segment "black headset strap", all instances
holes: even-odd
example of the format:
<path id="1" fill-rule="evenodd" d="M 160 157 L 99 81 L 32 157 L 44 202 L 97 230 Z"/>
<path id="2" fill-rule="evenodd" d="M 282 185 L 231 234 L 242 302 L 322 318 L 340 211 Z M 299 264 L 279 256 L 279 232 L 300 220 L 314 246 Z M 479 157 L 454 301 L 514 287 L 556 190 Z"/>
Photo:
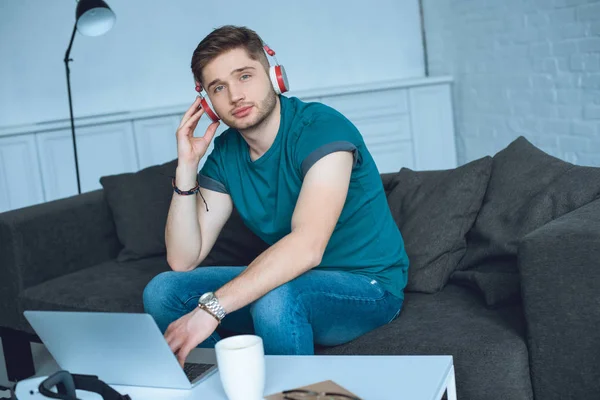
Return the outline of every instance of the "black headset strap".
<path id="1" fill-rule="evenodd" d="M 17 400 L 15 395 L 14 390 L 9 387 L 7 387 L 0 385 L 0 391 L 8 391 L 11 397 L 7 399 L 9 400 Z M 4 396 L 3 398 L 5 398 Z"/>
<path id="2" fill-rule="evenodd" d="M 75 389 L 94 392 L 100 394 L 104 400 L 132 400 L 128 395 L 122 395 L 104 382 L 98 379 L 98 377 L 93 375 L 71 374 L 66 371 L 60 371 L 50 376 L 40 383 L 39 387 L 40 393 L 46 397 L 65 400 L 77 400 L 75 396 Z M 57 389 L 57 393 L 50 390 L 54 385 Z"/>
<path id="3" fill-rule="evenodd" d="M 72 374 L 75 384 L 76 388 L 82 390 L 88 391 L 95 392 L 101 395 L 104 400 L 131 400 L 128 395 L 122 395 L 107 384 L 103 381 L 99 380 L 97 376 L 90 375 Z"/>

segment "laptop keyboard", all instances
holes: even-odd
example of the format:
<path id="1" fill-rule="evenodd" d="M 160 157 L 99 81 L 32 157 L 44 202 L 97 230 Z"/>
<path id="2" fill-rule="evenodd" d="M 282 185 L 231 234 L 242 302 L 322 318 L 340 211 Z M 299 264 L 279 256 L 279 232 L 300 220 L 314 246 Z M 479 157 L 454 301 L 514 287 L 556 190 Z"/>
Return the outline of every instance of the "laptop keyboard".
<path id="1" fill-rule="evenodd" d="M 192 363 L 184 363 L 184 371 L 186 375 L 191 383 L 197 378 L 204 373 L 214 366 L 214 364 Z"/>

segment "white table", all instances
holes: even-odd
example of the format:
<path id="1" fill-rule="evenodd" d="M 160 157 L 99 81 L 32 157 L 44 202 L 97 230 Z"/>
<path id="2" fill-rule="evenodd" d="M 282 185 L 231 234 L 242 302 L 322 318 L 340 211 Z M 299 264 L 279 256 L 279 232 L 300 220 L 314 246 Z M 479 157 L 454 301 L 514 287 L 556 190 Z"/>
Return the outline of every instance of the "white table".
<path id="1" fill-rule="evenodd" d="M 307 385 L 330 379 L 365 400 L 409 399 L 414 400 L 440 400 L 447 389 L 449 400 L 456 400 L 456 387 L 452 356 L 266 356 L 266 375 L 265 396 L 285 390 Z M 188 400 L 227 400 L 217 372 L 191 390 L 162 389 L 112 385 L 120 394 L 129 394 L 132 400 L 164 400 L 169 399 Z M 84 400 L 101 399 L 94 393 L 77 391 Z"/>

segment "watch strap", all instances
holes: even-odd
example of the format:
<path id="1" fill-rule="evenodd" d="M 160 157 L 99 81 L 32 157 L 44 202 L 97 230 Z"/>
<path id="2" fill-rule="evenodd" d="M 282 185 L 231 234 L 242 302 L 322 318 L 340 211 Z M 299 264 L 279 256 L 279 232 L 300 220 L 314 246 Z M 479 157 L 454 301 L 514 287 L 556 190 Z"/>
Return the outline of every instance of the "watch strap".
<path id="1" fill-rule="evenodd" d="M 205 304 L 218 318 L 222 320 L 226 315 L 226 312 L 219 302 L 218 298 L 213 294 L 213 296 L 210 301 L 206 302 Z"/>
<path id="2" fill-rule="evenodd" d="M 221 320 L 214 312 L 209 309 L 205 304 L 199 303 L 198 307 L 205 311 L 212 316 L 217 320 L 218 324 L 221 324 Z"/>

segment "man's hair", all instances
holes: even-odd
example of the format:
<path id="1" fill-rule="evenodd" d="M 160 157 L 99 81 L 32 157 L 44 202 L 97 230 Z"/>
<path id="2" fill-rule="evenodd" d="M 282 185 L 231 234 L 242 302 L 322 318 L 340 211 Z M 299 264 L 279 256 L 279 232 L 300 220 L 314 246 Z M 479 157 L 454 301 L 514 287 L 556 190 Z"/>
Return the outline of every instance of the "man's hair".
<path id="1" fill-rule="evenodd" d="M 259 61 L 265 68 L 268 72 L 269 67 L 269 63 L 263 49 L 263 42 L 256 32 L 246 27 L 241 27 L 230 25 L 225 25 L 214 30 L 199 43 L 193 54 L 191 62 L 191 68 L 195 79 L 204 87 L 202 80 L 202 70 L 207 64 L 220 55 L 230 50 L 240 48 L 244 48 L 251 59 Z"/>

